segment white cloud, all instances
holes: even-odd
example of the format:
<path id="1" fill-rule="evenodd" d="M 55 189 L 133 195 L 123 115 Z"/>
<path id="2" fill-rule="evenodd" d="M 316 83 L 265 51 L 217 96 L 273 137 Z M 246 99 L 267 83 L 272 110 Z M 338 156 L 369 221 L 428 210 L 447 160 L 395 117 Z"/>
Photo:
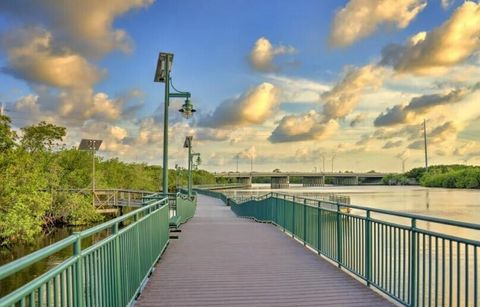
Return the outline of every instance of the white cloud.
<path id="1" fill-rule="evenodd" d="M 368 89 L 375 90 L 381 86 L 383 81 L 383 70 L 377 66 L 371 65 L 367 65 L 359 68 L 355 67 L 348 69 L 343 79 L 330 90 L 322 94 L 322 98 L 325 102 L 323 109 L 323 113 L 327 119 L 334 119 L 343 118 L 352 112 L 358 103 L 361 95 Z"/>
<path id="2" fill-rule="evenodd" d="M 50 29 L 60 44 L 69 46 L 74 50 L 83 54 L 96 57 L 116 49 L 128 52 L 132 49 L 132 43 L 125 30 L 113 28 L 115 19 L 133 9 L 145 8 L 152 4 L 154 0 L 111 0 L 97 1 L 93 0 L 73 1 L 61 1 L 51 0 L 39 1 L 18 0 L 14 1 L 0 1 L 0 12 L 11 15 L 27 24 L 39 24 Z"/>
<path id="3" fill-rule="evenodd" d="M 411 123 L 418 120 L 418 116 L 432 111 L 436 107 L 455 104 L 462 102 L 466 97 L 479 89 L 480 85 L 479 84 L 466 88 L 459 88 L 448 91 L 444 93 L 439 93 L 424 95 L 416 97 L 413 97 L 407 105 L 396 105 L 383 112 L 375 119 L 374 124 L 376 126 L 388 126 L 406 123 Z"/>
<path id="4" fill-rule="evenodd" d="M 270 74 L 266 76 L 269 82 L 271 82 L 275 86 L 281 89 L 280 94 L 280 99 L 282 103 L 318 103 L 320 100 L 320 92 L 328 91 L 331 87 L 329 85 L 316 81 L 308 79 L 300 78 L 294 78 L 280 75 L 276 74 Z"/>
<path id="5" fill-rule="evenodd" d="M 88 88 L 100 80 L 105 73 L 89 63 L 87 59 L 65 47 L 60 48 L 54 44 L 52 34 L 44 29 L 38 28 L 27 28 L 9 33 L 3 40 L 3 44 L 6 49 L 7 57 L 7 66 L 6 71 L 17 77 L 30 82 L 42 84 L 54 87 L 65 88 Z"/>
<path id="6" fill-rule="evenodd" d="M 262 124 L 264 122 L 273 115 L 279 103 L 279 91 L 274 85 L 265 82 L 249 90 L 239 97 L 222 102 L 213 112 L 213 113 L 200 119 L 199 125 L 209 127 L 231 127 Z"/>
<path id="7" fill-rule="evenodd" d="M 445 9 L 447 9 L 453 4 L 454 0 L 440 0 L 442 8 Z"/>
<path id="8" fill-rule="evenodd" d="M 471 1 L 465 1 L 465 3 L 456 10 L 449 19 L 440 26 L 429 32 L 421 32 L 413 36 L 406 45 L 402 45 L 392 44 L 385 47 L 382 52 L 382 64 L 391 65 L 398 73 L 410 73 L 428 75 L 445 73 L 447 69 L 466 60 L 480 48 L 480 3 L 476 3 Z"/>
<path id="9" fill-rule="evenodd" d="M 277 68 L 274 64 L 273 61 L 276 56 L 296 53 L 295 47 L 284 45 L 272 45 L 268 39 L 264 37 L 260 37 L 256 42 L 250 53 L 249 60 L 252 68 L 259 71 L 264 72 L 269 72 L 277 70 Z"/>
<path id="10" fill-rule="evenodd" d="M 332 135 L 339 127 L 338 123 L 334 119 L 325 120 L 322 115 L 313 110 L 305 114 L 297 115 L 288 115 L 282 118 L 279 124 L 274 130 L 268 140 L 273 143 L 302 141 L 315 140 L 320 140 L 325 139 Z"/>
<path id="11" fill-rule="evenodd" d="M 426 2 L 422 0 L 350 0 L 345 7 L 341 9 L 337 12 L 332 26 L 332 30 L 330 36 L 330 42 L 333 46 L 340 47 L 344 47 L 350 45 L 356 41 L 366 37 L 375 32 L 381 25 L 392 25 L 399 29 L 406 28 L 410 23 L 426 6 Z"/>

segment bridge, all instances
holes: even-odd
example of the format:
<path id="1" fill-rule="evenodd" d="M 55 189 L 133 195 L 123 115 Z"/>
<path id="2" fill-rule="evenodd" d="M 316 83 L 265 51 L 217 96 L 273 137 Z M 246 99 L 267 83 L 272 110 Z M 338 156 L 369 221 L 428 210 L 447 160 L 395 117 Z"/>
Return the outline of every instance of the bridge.
<path id="1" fill-rule="evenodd" d="M 328 178 L 335 185 L 356 185 L 379 184 L 381 183 L 383 178 L 390 174 L 373 172 L 363 173 L 351 173 L 347 172 L 343 173 L 325 172 L 222 172 L 220 173 L 215 173 L 215 177 L 222 178 L 235 178 L 237 183 L 251 186 L 253 178 L 265 177 L 270 178 L 271 186 L 272 189 L 281 189 L 289 187 L 291 177 L 298 177 L 302 178 L 302 183 L 304 187 L 317 187 L 324 186 Z"/>
<path id="2" fill-rule="evenodd" d="M 0 285 L 9 285 L 11 278 L 46 258 L 64 249 L 72 251 L 68 257 L 58 260 L 54 266 L 0 298 L 0 306 L 124 306 L 134 304 L 140 306 L 204 306 L 208 305 L 243 306 L 389 306 L 395 304 L 410 306 L 480 306 L 479 287 L 480 225 L 457 222 L 449 220 L 276 193 L 271 193 L 244 201 L 237 201 L 217 191 L 197 189 L 198 196 L 190 198 L 180 193 L 167 196 L 155 194 L 146 197 L 142 206 L 122 216 L 80 232 L 22 258 L 0 267 Z M 177 231 L 179 239 L 175 241 L 169 231 Z M 347 206 L 352 210 L 341 210 Z"/>

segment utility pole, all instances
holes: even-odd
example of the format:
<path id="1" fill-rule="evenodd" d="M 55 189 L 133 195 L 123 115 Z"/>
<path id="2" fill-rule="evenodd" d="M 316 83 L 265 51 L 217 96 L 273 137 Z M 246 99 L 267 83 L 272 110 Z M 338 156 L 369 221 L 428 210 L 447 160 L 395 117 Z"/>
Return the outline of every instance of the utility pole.
<path id="1" fill-rule="evenodd" d="M 331 166 L 331 170 L 332 174 L 334 170 L 334 164 L 335 154 L 336 153 L 332 152 Z"/>
<path id="2" fill-rule="evenodd" d="M 325 153 L 322 153 L 321 156 L 322 156 L 323 166 L 323 173 L 325 173 Z"/>
<path id="3" fill-rule="evenodd" d="M 250 159 L 251 157 L 251 174 L 253 171 L 253 155 L 251 155 Z"/>
<path id="4" fill-rule="evenodd" d="M 428 158 L 427 141 L 426 126 L 426 122 L 425 118 L 423 123 L 424 135 L 424 141 L 425 159 L 425 170 L 427 173 L 428 169 Z"/>
<path id="5" fill-rule="evenodd" d="M 4 114 L 4 104 L 2 103 L 0 103 L 0 115 L 3 116 Z"/>
<path id="6" fill-rule="evenodd" d="M 239 154 L 237 154 L 236 157 L 236 171 L 238 174 L 239 171 L 239 167 L 238 169 L 239 163 Z"/>
<path id="7" fill-rule="evenodd" d="M 405 163 L 407 159 L 408 158 L 404 158 L 403 160 L 402 158 L 402 173 L 405 173 Z"/>

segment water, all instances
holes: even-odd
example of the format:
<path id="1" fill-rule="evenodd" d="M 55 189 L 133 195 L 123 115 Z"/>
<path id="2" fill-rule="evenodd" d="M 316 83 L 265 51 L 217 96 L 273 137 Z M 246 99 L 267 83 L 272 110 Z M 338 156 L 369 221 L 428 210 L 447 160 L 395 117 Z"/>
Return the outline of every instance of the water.
<path id="1" fill-rule="evenodd" d="M 269 184 L 254 184 L 253 188 L 229 192 L 239 195 L 259 196 L 271 192 L 285 193 L 315 197 L 316 195 L 337 194 L 348 196 L 351 204 L 367 207 L 390 210 L 400 212 L 417 214 L 459 221 L 480 224 L 480 190 L 429 188 L 414 186 L 336 186 L 314 187 L 306 187 L 291 184 L 289 189 L 277 189 L 271 190 Z"/>

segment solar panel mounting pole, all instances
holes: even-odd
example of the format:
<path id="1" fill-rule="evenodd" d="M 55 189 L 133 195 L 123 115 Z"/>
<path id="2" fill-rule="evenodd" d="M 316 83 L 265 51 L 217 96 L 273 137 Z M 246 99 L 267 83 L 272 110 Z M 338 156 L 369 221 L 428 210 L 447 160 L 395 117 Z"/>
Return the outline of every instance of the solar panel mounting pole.
<path id="1" fill-rule="evenodd" d="M 189 99 L 192 95 L 188 92 L 178 91 L 171 82 L 170 73 L 173 61 L 173 54 L 171 53 L 160 52 L 158 58 L 156 70 L 154 78 L 154 82 L 161 82 L 165 83 L 164 110 L 164 120 L 163 143 L 163 166 L 162 175 L 163 184 L 162 191 L 165 195 L 168 194 L 168 118 L 169 98 L 186 98 L 185 102 L 179 111 L 187 119 L 191 117 L 196 110 L 193 107 Z M 170 94 L 170 86 L 172 86 L 173 92 Z"/>
<path id="2" fill-rule="evenodd" d="M 90 139 L 82 139 L 79 146 L 79 150 L 91 151 L 92 157 L 92 203 L 95 207 L 95 194 L 96 186 L 95 173 L 96 169 L 95 164 L 95 153 L 99 148 L 101 146 L 102 140 Z"/>

